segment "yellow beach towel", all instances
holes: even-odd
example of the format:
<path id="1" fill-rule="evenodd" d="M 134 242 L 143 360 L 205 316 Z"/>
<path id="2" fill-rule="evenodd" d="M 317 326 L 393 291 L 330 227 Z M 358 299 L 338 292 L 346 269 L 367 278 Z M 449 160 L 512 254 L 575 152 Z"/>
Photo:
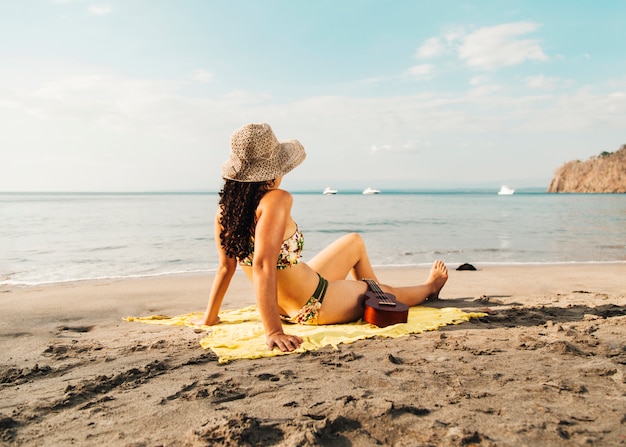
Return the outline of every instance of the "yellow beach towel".
<path id="1" fill-rule="evenodd" d="M 284 323 L 285 332 L 302 337 L 304 341 L 298 349 L 288 354 L 277 349 L 270 351 L 267 347 L 262 323 L 255 305 L 240 309 L 220 312 L 221 324 L 214 326 L 194 326 L 191 321 L 203 316 L 201 312 L 172 317 L 156 315 L 145 317 L 127 317 L 125 320 L 150 324 L 197 327 L 207 330 L 207 335 L 199 342 L 203 348 L 213 350 L 219 358 L 219 363 L 226 363 L 235 359 L 251 359 L 312 351 L 327 346 L 337 347 L 339 343 L 351 343 L 358 340 L 377 336 L 393 338 L 434 330 L 442 326 L 461 323 L 473 318 L 485 316 L 485 313 L 468 313 L 456 308 L 445 308 L 439 309 L 419 306 L 410 308 L 407 323 L 398 324 L 382 328 L 361 321 L 345 324 L 309 326 Z"/>

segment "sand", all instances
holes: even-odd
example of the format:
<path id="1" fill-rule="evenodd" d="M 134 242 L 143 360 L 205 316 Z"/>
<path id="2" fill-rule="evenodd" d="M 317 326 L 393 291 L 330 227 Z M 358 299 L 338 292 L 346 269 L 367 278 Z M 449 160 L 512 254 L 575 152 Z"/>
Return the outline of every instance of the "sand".
<path id="1" fill-rule="evenodd" d="M 201 446 L 206 445 L 461 446 L 626 445 L 626 263 L 602 265 L 479 267 L 479 271 L 453 271 L 437 305 L 488 312 L 487 317 L 429 332 L 396 339 L 372 339 L 308 353 L 219 364 L 214 354 L 198 346 L 203 334 L 186 327 L 154 326 L 123 321 L 123 317 L 157 314 L 174 315 L 203 310 L 211 282 L 211 275 L 92 281 L 33 287 L 0 287 L 0 444 L 9 445 Z M 243 275 L 237 273 L 223 309 L 243 307 L 255 303 L 251 287 Z M 381 281 L 405 285 L 426 278 L 428 269 L 390 268 L 381 271 Z"/>

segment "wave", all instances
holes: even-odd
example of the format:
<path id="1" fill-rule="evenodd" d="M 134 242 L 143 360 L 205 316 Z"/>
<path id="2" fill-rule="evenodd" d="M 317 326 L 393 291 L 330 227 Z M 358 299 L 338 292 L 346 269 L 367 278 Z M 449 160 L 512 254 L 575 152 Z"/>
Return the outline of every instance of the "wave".
<path id="1" fill-rule="evenodd" d="M 11 279 L 4 275 L 0 280 L 0 286 L 35 286 L 61 284 L 90 281 L 122 280 L 148 278 L 171 276 L 182 276 L 198 274 L 211 274 L 216 272 L 217 268 L 211 269 L 192 269 L 170 270 L 159 272 L 139 274 L 126 274 L 114 275 L 92 276 L 79 276 L 60 279 L 42 279 L 38 280 L 28 279 Z"/>
<path id="2" fill-rule="evenodd" d="M 113 245 L 109 246 L 105 246 L 92 248 L 86 251 L 91 252 L 108 251 L 121 250 L 129 248 L 128 245 Z"/>

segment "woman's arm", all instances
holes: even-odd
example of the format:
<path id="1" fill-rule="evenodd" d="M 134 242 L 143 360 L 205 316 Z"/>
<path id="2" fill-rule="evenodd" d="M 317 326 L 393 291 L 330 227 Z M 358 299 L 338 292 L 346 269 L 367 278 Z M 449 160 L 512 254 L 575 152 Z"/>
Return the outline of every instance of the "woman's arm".
<path id="1" fill-rule="evenodd" d="M 254 260 L 252 270 L 253 282 L 257 303 L 265 331 L 267 344 L 270 350 L 276 346 L 283 351 L 291 351 L 298 348 L 302 342 L 301 337 L 285 334 L 282 328 L 278 304 L 276 264 L 286 227 L 290 220 L 292 197 L 288 192 L 281 190 L 271 190 L 264 196 L 257 209 L 257 221 L 255 229 L 255 245 Z"/>
<path id="2" fill-rule="evenodd" d="M 237 267 L 236 259 L 228 256 L 223 249 L 220 238 L 221 227 L 220 220 L 221 213 L 219 211 L 216 215 L 214 227 L 214 235 L 216 247 L 218 255 L 218 266 L 212 286 L 209 299 L 205 313 L 202 319 L 193 322 L 200 325 L 214 325 L 220 322 L 218 314 L 224 297 Z"/>

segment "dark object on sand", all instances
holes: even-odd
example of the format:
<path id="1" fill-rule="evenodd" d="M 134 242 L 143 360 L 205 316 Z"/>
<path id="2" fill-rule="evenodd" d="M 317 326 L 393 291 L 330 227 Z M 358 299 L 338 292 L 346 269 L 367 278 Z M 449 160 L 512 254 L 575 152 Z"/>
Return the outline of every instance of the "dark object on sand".
<path id="1" fill-rule="evenodd" d="M 478 270 L 472 265 L 467 263 L 465 263 L 461 265 L 455 270 L 465 270 L 474 271 Z"/>

